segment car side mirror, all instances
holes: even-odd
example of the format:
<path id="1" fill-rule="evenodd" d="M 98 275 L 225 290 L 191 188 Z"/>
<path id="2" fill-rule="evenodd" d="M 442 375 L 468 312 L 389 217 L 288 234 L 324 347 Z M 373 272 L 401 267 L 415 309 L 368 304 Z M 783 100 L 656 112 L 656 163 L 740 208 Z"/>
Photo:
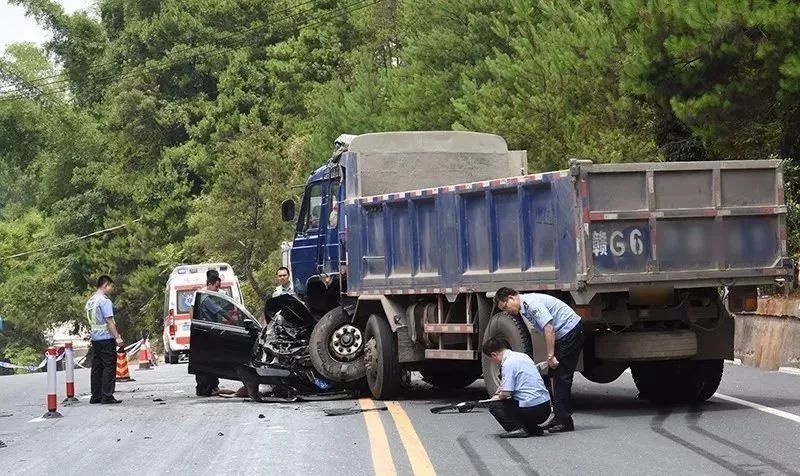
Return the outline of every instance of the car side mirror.
<path id="1" fill-rule="evenodd" d="M 281 207 L 281 214 L 283 221 L 288 222 L 293 221 L 295 217 L 295 204 L 293 200 L 287 199 L 282 202 Z"/>

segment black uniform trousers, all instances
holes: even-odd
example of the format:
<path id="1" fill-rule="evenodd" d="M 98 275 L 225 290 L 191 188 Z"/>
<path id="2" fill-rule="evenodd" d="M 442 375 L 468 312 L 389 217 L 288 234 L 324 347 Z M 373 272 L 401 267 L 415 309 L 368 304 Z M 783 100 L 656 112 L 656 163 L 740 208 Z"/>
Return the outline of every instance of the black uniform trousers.
<path id="1" fill-rule="evenodd" d="M 115 390 L 116 374 L 116 351 L 117 347 L 114 339 L 105 339 L 91 342 L 93 353 L 91 369 L 91 398 L 96 401 L 102 399 L 108 399 L 112 398 Z"/>
<path id="2" fill-rule="evenodd" d="M 196 374 L 196 395 L 206 397 L 211 396 L 214 391 L 218 390 L 219 386 L 219 379 L 214 376 L 206 374 Z"/>
<path id="3" fill-rule="evenodd" d="M 571 392 L 574 374 L 584 342 L 583 324 L 579 321 L 576 327 L 556 341 L 554 354 L 559 363 L 557 368 L 548 370 L 552 380 L 551 397 L 553 404 L 554 424 L 571 422 L 572 409 Z"/>
<path id="4" fill-rule="evenodd" d="M 532 434 L 541 434 L 542 431 L 539 425 L 547 420 L 551 412 L 550 403 L 546 402 L 532 407 L 520 407 L 519 402 L 513 399 L 497 400 L 489 403 L 489 410 L 492 415 L 506 431 L 512 431 L 523 428 Z"/>

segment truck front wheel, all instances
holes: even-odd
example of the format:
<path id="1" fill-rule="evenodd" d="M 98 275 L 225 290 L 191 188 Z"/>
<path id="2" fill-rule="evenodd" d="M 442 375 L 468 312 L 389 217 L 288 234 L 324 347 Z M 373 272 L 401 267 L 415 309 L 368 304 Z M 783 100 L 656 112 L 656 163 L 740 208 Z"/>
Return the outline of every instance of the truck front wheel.
<path id="1" fill-rule="evenodd" d="M 513 316 L 502 312 L 493 316 L 487 324 L 483 339 L 497 338 L 507 341 L 513 351 L 522 352 L 532 357 L 533 355 L 533 346 L 531 336 L 525 324 L 520 316 Z M 481 355 L 484 380 L 486 389 L 489 395 L 493 395 L 496 391 L 500 384 L 499 374 L 500 370 L 499 366 L 493 362 L 485 355 Z"/>
<path id="2" fill-rule="evenodd" d="M 365 365 L 367 383 L 374 398 L 382 400 L 391 399 L 398 395 L 401 389 L 402 373 L 398 360 L 396 337 L 385 318 L 381 315 L 373 314 L 369 319 L 366 326 Z"/>
<path id="3" fill-rule="evenodd" d="M 340 383 L 346 383 L 357 382 L 363 379 L 366 373 L 364 363 L 364 346 L 365 340 L 360 329 L 352 325 L 350 318 L 341 307 L 336 307 L 323 316 L 314 327 L 311 335 L 309 348 L 311 360 L 314 367 L 322 376 L 329 380 Z"/>
<path id="4" fill-rule="evenodd" d="M 633 378 L 641 397 L 650 401 L 666 403 L 695 403 L 707 400 L 715 393 L 721 381 L 724 368 L 724 363 L 721 358 L 711 360 L 647 362 L 635 364 L 631 366 Z"/>

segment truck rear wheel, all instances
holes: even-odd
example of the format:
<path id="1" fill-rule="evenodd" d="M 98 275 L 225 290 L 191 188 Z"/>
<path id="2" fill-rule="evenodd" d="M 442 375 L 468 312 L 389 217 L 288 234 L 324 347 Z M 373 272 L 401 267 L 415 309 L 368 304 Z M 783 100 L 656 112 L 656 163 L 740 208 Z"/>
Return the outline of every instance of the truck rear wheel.
<path id="1" fill-rule="evenodd" d="M 470 385 L 481 376 L 481 368 L 476 365 L 450 365 L 446 365 L 441 368 L 431 369 L 431 368 L 420 370 L 424 381 L 436 387 L 443 389 L 461 389 Z"/>
<path id="2" fill-rule="evenodd" d="M 724 368 L 724 363 L 722 359 L 712 360 L 645 362 L 632 365 L 632 374 L 641 398 L 656 402 L 671 403 L 697 403 L 709 399 L 716 391 L 721 381 Z"/>
<path id="3" fill-rule="evenodd" d="M 364 379 L 366 372 L 364 362 L 364 345 L 365 339 L 362 335 L 362 331 L 352 324 L 350 318 L 341 307 L 336 307 L 323 316 L 313 329 L 310 339 L 309 351 L 313 366 L 323 377 L 334 382 L 343 383 L 357 382 Z"/>
<path id="4" fill-rule="evenodd" d="M 385 318 L 381 315 L 373 314 L 367 322 L 365 336 L 366 341 L 365 350 L 365 359 L 366 379 L 370 390 L 374 398 L 384 400 L 393 398 L 398 395 L 401 389 L 402 373 L 398 360 L 396 337 Z"/>
<path id="5" fill-rule="evenodd" d="M 533 346 L 531 336 L 525 324 L 520 316 L 513 316 L 502 312 L 493 316 L 487 324 L 483 339 L 498 338 L 507 341 L 512 350 L 524 353 L 532 357 L 533 353 Z M 486 389 L 489 395 L 493 395 L 496 391 L 500 384 L 499 374 L 500 370 L 499 366 L 482 354 L 482 368 Z"/>

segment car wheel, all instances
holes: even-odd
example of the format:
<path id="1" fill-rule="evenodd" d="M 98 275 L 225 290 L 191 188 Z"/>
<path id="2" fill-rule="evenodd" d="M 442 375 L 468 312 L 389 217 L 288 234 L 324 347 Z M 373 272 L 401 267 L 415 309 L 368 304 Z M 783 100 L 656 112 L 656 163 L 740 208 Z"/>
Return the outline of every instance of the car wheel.
<path id="1" fill-rule="evenodd" d="M 364 361 L 364 347 L 365 339 L 361 329 L 352 324 L 350 317 L 345 313 L 340 306 L 326 313 L 314 327 L 310 339 L 309 351 L 313 367 L 325 378 L 336 383 L 357 383 L 364 380 L 366 371 Z"/>
<path id="2" fill-rule="evenodd" d="M 384 400 L 393 398 L 398 395 L 401 389 L 402 373 L 398 360 L 396 338 L 384 316 L 374 314 L 368 319 L 365 335 L 366 340 L 365 351 L 365 361 L 366 377 L 369 388 L 374 398 Z"/>
<path id="3" fill-rule="evenodd" d="M 524 353 L 530 356 L 533 356 L 533 346 L 531 336 L 525 324 L 520 316 L 512 316 L 502 312 L 493 316 L 487 324 L 483 339 L 497 338 L 505 340 L 510 346 L 512 350 Z M 501 368 L 485 355 L 481 355 L 484 380 L 486 389 L 489 395 L 493 395 L 496 391 L 500 384 L 499 374 Z"/>
<path id="4" fill-rule="evenodd" d="M 263 403 L 264 401 L 260 392 L 259 389 L 260 386 L 258 382 L 254 381 L 246 381 L 242 382 L 245 388 L 250 399 L 254 401 L 254 402 Z"/>
<path id="5" fill-rule="evenodd" d="M 169 364 L 178 364 L 179 362 L 180 353 L 178 352 L 169 350 L 166 354 L 168 359 Z"/>

